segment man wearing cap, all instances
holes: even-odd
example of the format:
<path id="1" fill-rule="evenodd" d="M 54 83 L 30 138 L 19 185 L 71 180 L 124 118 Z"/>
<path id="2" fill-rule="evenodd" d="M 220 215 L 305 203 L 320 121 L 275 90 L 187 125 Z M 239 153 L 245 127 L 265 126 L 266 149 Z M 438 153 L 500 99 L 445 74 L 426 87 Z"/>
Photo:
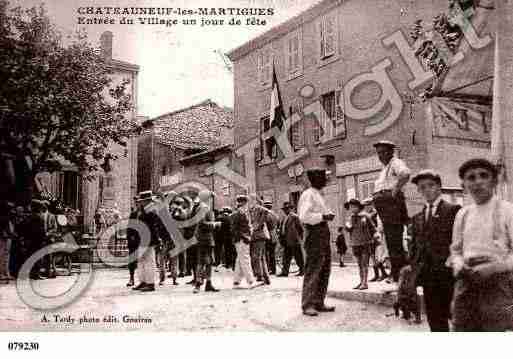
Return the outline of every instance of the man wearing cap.
<path id="1" fill-rule="evenodd" d="M 277 216 L 272 212 L 259 204 L 260 202 L 256 194 L 251 194 L 249 197 L 249 210 L 253 230 L 252 235 L 252 240 L 254 248 L 254 252 L 252 255 L 252 266 L 258 281 L 262 281 L 267 285 L 271 285 L 266 258 L 266 243 L 271 240 L 271 232 L 278 221 Z"/>
<path id="2" fill-rule="evenodd" d="M 272 210 L 273 206 L 272 201 L 264 201 L 263 206 L 274 214 L 274 216 L 277 222 L 273 223 L 272 229 L 269 230 L 270 234 L 270 240 L 266 241 L 266 259 L 268 266 L 269 274 L 274 275 L 276 274 L 276 260 L 275 256 L 276 246 L 278 242 L 278 235 L 277 233 L 279 220 L 277 214 Z"/>
<path id="3" fill-rule="evenodd" d="M 456 281 L 454 289 L 452 321 L 454 331 L 513 331 L 513 204 L 498 198 L 495 193 L 498 182 L 498 169 L 486 159 L 477 158 L 466 161 L 459 169 L 459 176 L 463 183 L 463 187 L 472 197 L 474 204 L 463 207 L 458 213 L 455 220 L 449 258 L 447 262 L 452 268 Z"/>
<path id="4" fill-rule="evenodd" d="M 255 288 L 258 284 L 255 279 L 251 266 L 250 249 L 251 236 L 252 228 L 248 205 L 250 199 L 245 195 L 240 195 L 236 197 L 237 208 L 230 217 L 232 227 L 233 241 L 237 253 L 234 274 L 234 288 L 240 288 L 241 279 L 245 278 L 250 288 Z"/>
<path id="5" fill-rule="evenodd" d="M 140 238 L 140 234 L 136 231 L 130 228 L 131 235 L 137 236 L 138 250 L 137 256 L 138 260 L 137 265 L 140 284 L 132 289 L 144 292 L 155 291 L 155 269 L 156 263 L 155 248 L 159 243 L 159 231 L 158 218 L 156 214 L 147 210 L 148 205 L 155 200 L 152 191 L 144 191 L 139 194 L 137 202 L 138 202 L 138 209 L 135 218 L 147 225 L 150 234 L 150 238 Z"/>
<path id="6" fill-rule="evenodd" d="M 212 210 L 212 200 L 214 195 L 212 191 L 204 190 L 197 195 L 200 201 L 197 214 L 201 214 L 201 219 L 198 223 L 195 235 L 198 242 L 197 249 L 198 256 L 197 259 L 197 267 L 196 271 L 197 275 L 195 286 L 193 292 L 198 293 L 204 280 L 206 280 L 205 291 L 210 292 L 218 292 L 219 290 L 213 287 L 211 280 L 212 274 L 212 266 L 213 262 L 212 257 L 215 244 L 214 237 L 214 230 L 220 226 L 220 222 L 215 221 L 214 214 Z"/>
<path id="7" fill-rule="evenodd" d="M 412 238 L 410 250 L 410 260 L 411 266 L 417 275 L 417 284 L 423 287 L 424 300 L 427 318 L 431 331 L 436 332 L 449 332 L 450 308 L 453 291 L 453 278 L 451 272 L 445 265 L 447 259 L 452 238 L 452 231 L 455 218 L 461 206 L 448 203 L 442 199 L 442 184 L 440 175 L 432 170 L 422 170 L 411 180 L 417 187 L 418 192 L 422 195 L 426 203 L 423 210 L 412 218 L 411 234 Z"/>
<path id="8" fill-rule="evenodd" d="M 280 241 L 283 248 L 283 261 L 282 272 L 277 276 L 282 277 L 288 277 L 290 266 L 292 258 L 294 258 L 300 270 L 298 276 L 304 276 L 304 262 L 301 244 L 304 232 L 304 230 L 298 215 L 292 211 L 293 207 L 290 202 L 284 202 L 282 210 L 285 214 L 285 218 L 283 218 L 279 227 L 280 231 Z"/>
<path id="9" fill-rule="evenodd" d="M 375 192 L 373 195 L 373 201 L 376 209 L 383 223 L 384 230 L 387 247 L 389 254 L 392 268 L 391 273 L 393 281 L 397 282 L 399 278 L 399 272 L 402 266 L 406 265 L 406 254 L 403 247 L 403 236 L 404 226 L 408 221 L 408 216 L 405 199 L 402 189 L 409 180 L 410 176 L 410 170 L 405 163 L 394 155 L 395 143 L 388 141 L 380 141 L 374 144 L 379 160 L 384 166 L 379 175 L 375 183 Z"/>
<path id="10" fill-rule="evenodd" d="M 231 226 L 230 216 L 232 212 L 230 207 L 226 206 L 222 208 L 219 218 L 221 225 L 219 229 L 218 234 L 224 250 L 224 263 L 226 268 L 230 268 L 234 271 L 235 263 L 235 258 L 236 254 L 232 239 Z"/>
<path id="11" fill-rule="evenodd" d="M 324 302 L 326 296 L 331 267 L 330 231 L 327 223 L 336 217 L 328 208 L 320 191 L 327 185 L 327 175 L 325 169 L 317 168 L 312 168 L 307 171 L 307 176 L 311 185 L 311 187 L 304 191 L 301 196 L 298 205 L 298 209 L 300 221 L 305 225 L 306 234 L 305 239 L 306 265 L 302 293 L 302 309 L 304 315 L 313 316 L 317 316 L 319 312 L 332 312 L 336 308 L 327 306 Z"/>

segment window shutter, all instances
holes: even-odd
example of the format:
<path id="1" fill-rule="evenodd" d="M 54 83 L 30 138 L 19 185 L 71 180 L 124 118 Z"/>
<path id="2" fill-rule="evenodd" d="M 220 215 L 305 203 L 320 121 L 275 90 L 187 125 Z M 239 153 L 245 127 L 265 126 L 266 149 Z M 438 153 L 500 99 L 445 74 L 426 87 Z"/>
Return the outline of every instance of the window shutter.
<path id="1" fill-rule="evenodd" d="M 336 36 L 335 27 L 335 20 L 334 16 L 327 16 L 325 19 L 325 28 L 326 26 L 325 33 L 325 56 L 329 56 L 334 54 L 335 52 L 335 34 Z"/>
<path id="2" fill-rule="evenodd" d="M 322 19 L 319 24 L 320 43 L 320 57 L 323 58 L 326 56 L 325 51 L 325 39 L 324 22 Z"/>
<path id="3" fill-rule="evenodd" d="M 346 126 L 344 108 L 344 104 L 343 91 L 339 90 L 335 92 L 336 108 L 335 131 L 335 136 L 339 137 L 346 137 Z"/>
<path id="4" fill-rule="evenodd" d="M 288 41 L 288 63 L 288 71 L 289 73 L 293 72 L 294 68 L 293 59 L 293 53 L 294 55 L 293 48 L 293 38 L 290 38 Z"/>

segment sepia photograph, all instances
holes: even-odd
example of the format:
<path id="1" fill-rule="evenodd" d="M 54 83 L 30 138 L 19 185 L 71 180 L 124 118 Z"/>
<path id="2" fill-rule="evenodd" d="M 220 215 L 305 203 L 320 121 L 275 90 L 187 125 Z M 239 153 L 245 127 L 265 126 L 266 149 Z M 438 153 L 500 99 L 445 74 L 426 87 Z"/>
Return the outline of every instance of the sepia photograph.
<path id="1" fill-rule="evenodd" d="M 513 332 L 513 76 L 513 0 L 0 0 L 0 327 L 7 352 L 38 351 L 45 341 L 30 340 L 26 333 L 186 333 L 195 335 L 228 333 L 352 333 Z M 248 334 L 248 350 L 259 343 Z"/>

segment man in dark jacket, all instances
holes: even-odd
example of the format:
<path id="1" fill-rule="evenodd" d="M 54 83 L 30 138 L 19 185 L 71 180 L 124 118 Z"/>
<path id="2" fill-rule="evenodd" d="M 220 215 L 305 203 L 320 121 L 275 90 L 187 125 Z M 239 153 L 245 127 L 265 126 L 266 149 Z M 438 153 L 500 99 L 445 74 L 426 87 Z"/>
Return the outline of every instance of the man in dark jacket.
<path id="1" fill-rule="evenodd" d="M 248 207 L 249 198 L 243 194 L 236 197 L 237 204 L 237 208 L 230 218 L 232 225 L 232 230 L 233 242 L 235 246 L 237 254 L 234 275 L 234 288 L 240 288 L 240 283 L 243 278 L 245 278 L 250 288 L 253 288 L 259 285 L 256 281 L 251 267 L 250 248 L 250 244 L 252 237 L 252 229 L 251 220 Z"/>
<path id="2" fill-rule="evenodd" d="M 282 277 L 287 277 L 289 273 L 290 265 L 293 257 L 300 269 L 298 276 L 304 275 L 304 263 L 301 242 L 303 238 L 304 230 L 297 214 L 292 211 L 293 208 L 290 202 L 285 202 L 282 209 L 285 214 L 285 218 L 281 222 L 279 227 L 280 233 L 280 243 L 283 247 L 283 263 L 282 272 L 277 276 Z"/>
<path id="3" fill-rule="evenodd" d="M 232 211 L 230 207 L 223 207 L 219 220 L 222 223 L 218 231 L 218 234 L 223 246 L 224 252 L 224 263 L 226 268 L 230 268 L 234 271 L 235 265 L 235 260 L 236 254 L 235 249 L 232 238 L 232 233 L 230 217 Z"/>
<path id="4" fill-rule="evenodd" d="M 422 212 L 415 215 L 412 220 L 412 236 L 410 260 L 413 269 L 417 275 L 417 285 L 423 286 L 426 312 L 431 331 L 437 332 L 442 331 L 449 331 L 450 308 L 454 283 L 451 270 L 445 266 L 446 261 L 450 254 L 450 247 L 452 239 L 453 226 L 455 218 L 461 206 L 448 203 L 441 198 L 441 176 L 435 172 L 430 170 L 422 170 L 411 181 L 417 185 L 418 192 L 424 197 L 426 204 Z"/>
<path id="5" fill-rule="evenodd" d="M 220 226 L 220 222 L 215 221 L 214 213 L 211 208 L 211 202 L 214 195 L 212 192 L 205 190 L 199 193 L 198 197 L 200 202 L 198 210 L 202 213 L 202 218 L 197 225 L 196 234 L 196 239 L 198 240 L 197 251 L 197 276 L 194 293 L 198 293 L 204 279 L 206 280 L 205 291 L 214 292 L 218 292 L 219 290 L 213 287 L 211 280 L 212 272 L 212 266 L 213 262 L 212 257 L 215 244 L 214 237 L 214 230 Z"/>

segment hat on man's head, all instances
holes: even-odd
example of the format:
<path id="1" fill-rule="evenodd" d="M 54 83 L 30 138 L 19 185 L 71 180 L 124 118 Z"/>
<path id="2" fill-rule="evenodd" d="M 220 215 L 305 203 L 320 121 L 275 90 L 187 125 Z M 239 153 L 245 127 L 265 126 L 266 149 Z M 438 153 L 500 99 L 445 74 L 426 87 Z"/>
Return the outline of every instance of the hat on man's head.
<path id="1" fill-rule="evenodd" d="M 282 209 L 289 209 L 293 208 L 292 204 L 291 203 L 287 201 L 288 202 L 284 202 L 282 206 Z"/>
<path id="2" fill-rule="evenodd" d="M 247 203 L 249 201 L 249 197 L 246 195 L 238 195 L 236 198 L 236 202 L 239 203 Z"/>
<path id="3" fill-rule="evenodd" d="M 384 146 L 391 148 L 395 148 L 397 147 L 395 143 L 391 141 L 386 140 L 382 140 L 373 144 L 373 147 Z"/>
<path id="4" fill-rule="evenodd" d="M 354 205 L 357 206 L 361 209 L 363 209 L 364 206 L 362 204 L 358 199 L 354 198 L 352 198 L 344 204 L 344 208 L 347 210 L 348 210 L 350 205 Z"/>
<path id="5" fill-rule="evenodd" d="M 227 206 L 223 206 L 225 207 L 222 207 L 221 212 L 224 213 L 231 213 L 232 211 L 231 207 Z"/>
<path id="6" fill-rule="evenodd" d="M 463 163 L 459 169 L 459 176 L 462 180 L 464 176 L 467 171 L 471 169 L 479 168 L 483 168 L 488 170 L 492 173 L 494 178 L 497 178 L 498 174 L 498 167 L 488 160 L 483 158 L 473 158 Z"/>
<path id="7" fill-rule="evenodd" d="M 440 185 L 441 185 L 441 176 L 435 171 L 431 169 L 420 170 L 412 179 L 413 180 L 410 181 L 416 185 L 418 185 L 418 182 L 423 179 L 430 179 L 436 182 Z"/>
<path id="8" fill-rule="evenodd" d="M 153 192 L 150 190 L 146 191 L 143 191 L 138 194 L 138 196 L 137 201 L 152 200 L 154 199 Z"/>

